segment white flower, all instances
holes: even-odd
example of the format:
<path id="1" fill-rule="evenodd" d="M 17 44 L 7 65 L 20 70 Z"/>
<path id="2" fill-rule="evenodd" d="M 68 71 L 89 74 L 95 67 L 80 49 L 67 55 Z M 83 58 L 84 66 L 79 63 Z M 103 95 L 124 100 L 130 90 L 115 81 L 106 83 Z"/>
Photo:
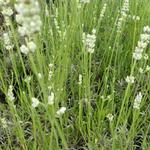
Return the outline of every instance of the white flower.
<path id="1" fill-rule="evenodd" d="M 146 67 L 146 71 L 150 71 L 150 66 L 148 64 Z"/>
<path id="2" fill-rule="evenodd" d="M 142 33 L 140 37 L 143 42 L 148 42 L 149 42 L 150 38 L 150 37 L 149 33 L 144 33 L 143 35 Z M 145 44 L 147 45 L 148 43 Z"/>
<path id="3" fill-rule="evenodd" d="M 42 74 L 40 73 L 37 74 L 37 75 L 40 80 L 42 78 Z"/>
<path id="4" fill-rule="evenodd" d="M 49 66 L 50 69 L 53 68 L 54 64 L 50 63 Z"/>
<path id="5" fill-rule="evenodd" d="M 13 101 L 15 98 L 13 92 L 13 86 L 11 84 L 8 89 L 7 96 L 9 101 Z"/>
<path id="6" fill-rule="evenodd" d="M 134 83 L 135 77 L 133 76 L 127 76 L 126 78 L 126 82 L 129 83 Z"/>
<path id="7" fill-rule="evenodd" d="M 143 68 L 139 68 L 139 72 L 142 73 L 144 72 Z"/>
<path id="8" fill-rule="evenodd" d="M 27 83 L 29 83 L 31 80 L 31 76 L 28 76 L 23 80 Z"/>
<path id="9" fill-rule="evenodd" d="M 100 19 L 101 21 L 104 16 L 106 9 L 107 5 L 106 2 L 103 6 L 103 7 L 100 14 Z"/>
<path id="10" fill-rule="evenodd" d="M 28 29 L 27 28 L 23 26 L 19 26 L 18 29 L 18 31 L 21 36 L 25 36 L 28 32 Z"/>
<path id="11" fill-rule="evenodd" d="M 142 57 L 142 53 L 140 53 L 134 52 L 133 54 L 133 58 L 136 60 L 140 60 Z"/>
<path id="12" fill-rule="evenodd" d="M 126 19 L 127 15 L 129 11 L 129 0 L 124 0 L 124 1 L 121 11 L 121 15 L 119 19 L 118 20 L 117 27 L 117 31 L 118 33 L 121 32 L 121 28 L 123 24 L 123 23 Z"/>
<path id="13" fill-rule="evenodd" d="M 135 47 L 135 52 L 133 52 L 133 58 L 136 60 L 140 60 L 142 57 L 144 49 L 147 47 L 150 41 L 150 37 L 149 26 L 145 26 L 147 27 L 144 27 L 143 31 L 144 33 L 140 35 L 140 41 L 139 39 L 138 44 L 136 48 Z M 148 59 L 148 55 L 145 54 L 144 57 L 145 61 L 146 60 Z"/>
<path id="14" fill-rule="evenodd" d="M 4 0 L 0 0 L 0 6 L 1 6 L 5 5 L 5 1 Z"/>
<path id="15" fill-rule="evenodd" d="M 95 29 L 92 30 L 92 34 L 87 34 L 86 36 L 84 32 L 82 36 L 83 42 L 85 45 L 85 49 L 88 51 L 86 52 L 93 53 L 94 51 L 94 50 L 96 39 L 96 34 L 95 36 L 96 31 Z"/>
<path id="16" fill-rule="evenodd" d="M 21 0 L 17 1 L 17 4 L 15 4 L 15 8 L 18 14 L 16 16 L 16 20 L 19 25 L 18 32 L 19 32 L 21 36 L 26 36 L 24 35 L 33 36 L 31 35 L 35 33 L 35 32 L 39 32 L 41 28 L 42 24 L 42 22 L 40 16 L 40 8 L 39 4 L 37 0 L 28 0 L 28 2 L 27 2 L 24 0 Z"/>
<path id="17" fill-rule="evenodd" d="M 9 31 L 8 33 L 3 33 L 3 38 L 5 47 L 7 50 L 11 50 L 14 46 L 11 41 L 10 35 Z"/>
<path id="18" fill-rule="evenodd" d="M 143 30 L 145 32 L 150 33 L 150 27 L 149 26 L 145 26 Z"/>
<path id="19" fill-rule="evenodd" d="M 10 42 L 9 34 L 7 33 L 3 33 L 3 38 L 6 45 L 8 45 Z"/>
<path id="20" fill-rule="evenodd" d="M 27 46 L 23 45 L 20 47 L 21 52 L 27 55 L 29 52 L 34 52 L 36 48 L 36 44 L 32 41 L 29 41 L 27 44 Z"/>
<path id="21" fill-rule="evenodd" d="M 59 116 L 60 116 L 64 114 L 66 110 L 66 107 L 62 107 L 55 113 Z"/>
<path id="22" fill-rule="evenodd" d="M 136 21 L 139 21 L 140 19 L 140 17 L 138 16 L 136 16 Z"/>
<path id="23" fill-rule="evenodd" d="M 147 60 L 148 60 L 149 57 L 148 54 L 144 54 L 144 59 Z"/>
<path id="24" fill-rule="evenodd" d="M 51 95 L 48 96 L 48 103 L 49 105 L 53 105 L 54 103 L 54 94 L 55 93 L 51 92 Z"/>
<path id="25" fill-rule="evenodd" d="M 137 96 L 136 95 L 133 107 L 135 109 L 139 109 L 140 108 L 140 104 L 142 99 L 142 95 L 140 91 Z"/>
<path id="26" fill-rule="evenodd" d="M 27 43 L 28 47 L 31 52 L 34 52 L 36 48 L 36 44 L 32 41 L 31 41 Z"/>
<path id="27" fill-rule="evenodd" d="M 8 51 L 9 50 L 13 49 L 14 45 L 8 45 L 5 47 Z"/>
<path id="28" fill-rule="evenodd" d="M 83 75 L 79 74 L 79 80 L 78 84 L 81 85 L 82 83 L 82 76 Z"/>
<path id="29" fill-rule="evenodd" d="M 27 55 L 29 52 L 29 48 L 24 45 L 23 44 L 20 48 L 21 52 Z"/>
<path id="30" fill-rule="evenodd" d="M 140 17 L 138 16 L 134 16 L 136 15 L 132 16 L 132 19 L 135 21 L 139 21 L 140 19 Z"/>
<path id="31" fill-rule="evenodd" d="M 110 122 L 113 121 L 114 116 L 112 114 L 108 114 L 106 117 L 108 118 Z"/>
<path id="32" fill-rule="evenodd" d="M 2 14 L 5 16 L 11 16 L 13 14 L 13 10 L 9 7 L 6 8 L 5 6 L 2 11 Z"/>
<path id="33" fill-rule="evenodd" d="M 138 41 L 138 45 L 135 49 L 136 52 L 141 53 L 142 53 L 147 46 L 147 43 L 146 43 L 142 41 Z"/>
<path id="34" fill-rule="evenodd" d="M 38 106 L 40 102 L 39 101 L 38 99 L 33 97 L 32 100 L 32 107 L 34 108 Z"/>
<path id="35" fill-rule="evenodd" d="M 49 73 L 48 80 L 50 81 L 53 75 L 53 69 L 54 65 L 52 64 L 53 63 L 49 64 Z"/>
<path id="36" fill-rule="evenodd" d="M 18 14 L 15 16 L 15 20 L 16 18 L 17 23 L 22 24 L 24 18 L 20 15 Z"/>
<path id="37" fill-rule="evenodd" d="M 52 88 L 52 86 L 48 86 L 48 89 L 51 90 Z"/>

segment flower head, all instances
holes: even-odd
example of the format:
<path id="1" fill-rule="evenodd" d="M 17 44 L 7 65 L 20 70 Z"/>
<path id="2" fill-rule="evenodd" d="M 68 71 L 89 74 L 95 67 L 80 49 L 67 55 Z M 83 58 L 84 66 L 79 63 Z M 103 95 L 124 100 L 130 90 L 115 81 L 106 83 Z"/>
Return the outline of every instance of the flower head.
<path id="1" fill-rule="evenodd" d="M 103 7 L 100 14 L 100 18 L 99 18 L 101 21 L 104 16 L 106 9 L 107 5 L 106 2 L 103 6 Z"/>
<path id="2" fill-rule="evenodd" d="M 12 43 L 11 36 L 10 32 L 7 32 L 3 33 L 3 39 L 5 47 L 7 50 L 11 50 L 14 46 Z"/>
<path id="3" fill-rule="evenodd" d="M 144 72 L 143 68 L 139 68 L 139 72 L 142 73 Z"/>
<path id="4" fill-rule="evenodd" d="M 7 96 L 9 101 L 13 101 L 15 98 L 13 92 L 13 86 L 11 84 L 8 89 Z"/>
<path id="5" fill-rule="evenodd" d="M 134 53 L 133 51 L 133 58 L 136 60 L 140 60 L 143 56 L 143 52 L 144 50 L 148 45 L 150 41 L 150 27 L 149 26 L 145 26 L 143 30 L 143 32 L 140 36 L 140 40 L 138 42 L 137 48 L 136 46 Z M 148 55 L 146 53 L 144 56 L 145 61 L 146 60 L 148 59 Z"/>
<path id="6" fill-rule="evenodd" d="M 38 32 L 39 32 L 42 25 L 42 23 L 39 13 L 40 13 L 40 9 L 39 4 L 37 0 L 28 0 L 28 2 L 27 2 L 24 0 L 18 0 L 17 3 L 16 5 L 15 3 L 15 8 L 18 13 L 16 16 L 16 20 L 20 26 L 19 25 L 18 32 L 19 32 L 21 36 L 25 36 L 26 35 L 31 36 L 33 33 Z"/>
<path id="7" fill-rule="evenodd" d="M 95 36 L 96 31 L 95 29 L 92 30 L 92 34 L 87 34 L 87 36 L 84 32 L 82 36 L 83 40 L 84 45 L 85 43 L 85 48 L 87 52 L 92 53 L 94 52 L 94 50 L 96 39 L 96 34 Z"/>
<path id="8" fill-rule="evenodd" d="M 36 48 L 36 44 L 32 41 L 28 42 L 30 43 L 27 43 L 28 47 L 31 52 L 34 52 Z"/>
<path id="9" fill-rule="evenodd" d="M 33 41 L 29 41 L 27 44 L 27 46 L 23 44 L 20 48 L 21 52 L 25 54 L 26 55 L 30 52 L 34 52 L 36 48 L 36 45 Z"/>
<path id="10" fill-rule="evenodd" d="M 140 108 L 140 104 L 142 99 L 142 95 L 140 91 L 135 98 L 135 99 L 133 107 L 135 109 L 139 109 Z"/>
<path id="11" fill-rule="evenodd" d="M 62 107 L 56 112 L 57 116 L 60 116 L 64 114 L 66 110 L 66 107 Z"/>
<path id="12" fill-rule="evenodd" d="M 150 66 L 148 64 L 146 67 L 146 71 L 150 71 Z"/>
<path id="13" fill-rule="evenodd" d="M 117 27 L 117 31 L 118 33 L 122 31 L 121 30 L 123 23 L 126 19 L 127 15 L 129 11 L 129 0 L 124 0 L 124 1 L 121 11 L 121 15 L 119 19 L 118 20 Z"/>
<path id="14" fill-rule="evenodd" d="M 37 75 L 39 79 L 42 79 L 42 75 L 43 74 L 39 73 Z"/>
<path id="15" fill-rule="evenodd" d="M 112 120 L 113 122 L 114 116 L 113 115 L 109 113 L 107 116 L 107 117 L 111 123 Z"/>
<path id="16" fill-rule="evenodd" d="M 40 102 L 39 101 L 37 98 L 33 97 L 32 100 L 32 107 L 34 108 L 38 106 Z"/>
<path id="17" fill-rule="evenodd" d="M 48 103 L 49 105 L 53 105 L 54 103 L 54 93 L 52 91 L 51 93 L 48 97 Z"/>
<path id="18" fill-rule="evenodd" d="M 20 51 L 25 54 L 27 55 L 29 52 L 29 48 L 27 46 L 23 45 L 20 47 Z"/>
<path id="19" fill-rule="evenodd" d="M 82 76 L 83 75 L 79 74 L 79 79 L 78 84 L 81 85 L 82 83 Z"/>
<path id="20" fill-rule="evenodd" d="M 2 11 L 2 14 L 5 16 L 11 16 L 13 14 L 13 10 L 9 7 L 8 8 L 4 8 Z"/>
<path id="21" fill-rule="evenodd" d="M 135 77 L 133 76 L 127 76 L 126 78 L 126 82 L 129 83 L 134 83 Z"/>

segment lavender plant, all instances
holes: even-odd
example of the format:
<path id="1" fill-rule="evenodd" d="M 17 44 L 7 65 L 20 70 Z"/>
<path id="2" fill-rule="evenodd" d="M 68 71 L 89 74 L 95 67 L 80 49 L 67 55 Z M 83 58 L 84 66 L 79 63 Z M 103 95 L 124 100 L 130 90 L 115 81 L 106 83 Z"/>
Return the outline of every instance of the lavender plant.
<path id="1" fill-rule="evenodd" d="M 35 150 L 39 149 L 44 150 L 69 150 L 74 149 L 78 150 L 82 149 L 97 150 L 123 150 L 150 149 L 150 107 L 149 102 L 150 96 L 150 44 L 150 0 L 127 0 L 113 1 L 109 0 L 105 1 L 97 0 L 57 0 L 53 1 L 41 0 L 0 0 L 0 95 L 0 149 L 21 149 L 26 150 L 31 149 Z"/>

